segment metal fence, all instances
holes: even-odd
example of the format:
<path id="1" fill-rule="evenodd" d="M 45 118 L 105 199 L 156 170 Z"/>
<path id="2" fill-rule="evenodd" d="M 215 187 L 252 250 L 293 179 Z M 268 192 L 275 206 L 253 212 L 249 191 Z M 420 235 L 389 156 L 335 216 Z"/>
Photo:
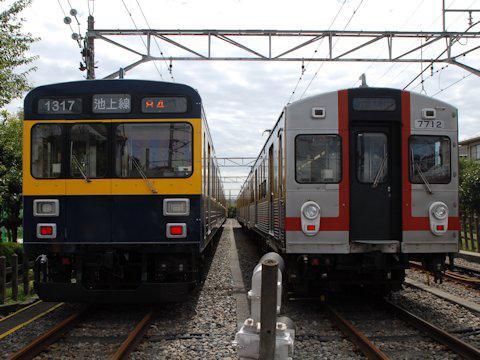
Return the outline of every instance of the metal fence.
<path id="1" fill-rule="evenodd" d="M 30 285 L 31 277 L 30 270 L 33 264 L 28 262 L 26 255 L 22 264 L 18 264 L 18 255 L 14 254 L 10 256 L 10 266 L 7 267 L 7 260 L 5 256 L 0 256 L 0 304 L 4 304 L 10 301 L 17 301 L 21 298 L 24 298 L 28 296 L 30 292 Z M 19 290 L 20 280 L 24 286 Z"/>
<path id="2" fill-rule="evenodd" d="M 459 246 L 461 250 L 469 251 L 474 252 L 480 252 L 480 231 L 479 227 L 480 221 L 480 215 L 477 213 L 472 212 L 468 213 L 461 213 L 461 222 L 460 241 Z"/>

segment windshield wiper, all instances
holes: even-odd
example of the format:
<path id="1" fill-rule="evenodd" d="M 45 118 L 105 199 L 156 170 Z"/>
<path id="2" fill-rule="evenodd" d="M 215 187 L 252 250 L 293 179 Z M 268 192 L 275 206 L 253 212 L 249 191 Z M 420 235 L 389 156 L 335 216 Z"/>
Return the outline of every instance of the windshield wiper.
<path id="1" fill-rule="evenodd" d="M 85 182 L 89 183 L 92 181 L 86 174 L 83 169 L 81 164 L 73 151 L 73 140 L 71 143 L 70 156 L 74 165 L 78 169 L 85 181 Z"/>
<path id="2" fill-rule="evenodd" d="M 150 190 L 153 194 L 157 194 L 158 192 L 157 190 L 153 184 L 148 178 L 143 170 L 141 166 L 138 162 L 133 155 L 132 151 L 130 151 L 130 157 L 134 166 L 144 180 Z"/>
<path id="3" fill-rule="evenodd" d="M 433 194 L 433 192 L 429 183 L 420 167 L 420 166 L 418 162 L 414 160 L 413 149 L 411 152 L 411 162 L 414 167 L 413 171 L 414 170 L 416 169 L 423 183 L 424 183 L 426 192 L 431 195 Z"/>
<path id="4" fill-rule="evenodd" d="M 387 162 L 388 155 L 389 154 L 385 153 L 381 163 L 378 171 L 375 177 L 374 181 L 372 185 L 372 188 L 376 188 L 377 187 L 380 180 L 380 177 Z"/>
<path id="5" fill-rule="evenodd" d="M 424 174 L 419 165 L 417 162 L 414 162 L 414 165 L 418 172 L 418 175 L 419 173 L 421 179 L 425 185 L 426 189 L 426 192 L 431 195 L 433 194 L 433 192 L 428 181 L 424 175 Z"/>

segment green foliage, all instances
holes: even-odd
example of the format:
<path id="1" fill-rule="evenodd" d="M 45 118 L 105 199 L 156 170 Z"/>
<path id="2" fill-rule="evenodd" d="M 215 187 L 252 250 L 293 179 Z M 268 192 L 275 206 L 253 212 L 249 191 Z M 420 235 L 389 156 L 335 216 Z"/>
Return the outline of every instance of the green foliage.
<path id="1" fill-rule="evenodd" d="M 29 33 L 23 33 L 22 28 L 25 20 L 19 17 L 20 12 L 30 5 L 31 0 L 17 0 L 0 13 L 0 109 L 13 99 L 21 96 L 28 89 L 27 74 L 37 69 L 29 65 L 37 58 L 25 56 L 25 54 L 29 49 L 31 44 L 38 40 Z M 17 68 L 21 66 L 23 70 L 16 72 Z M 6 1 L 0 0 L 0 5 Z"/>
<path id="2" fill-rule="evenodd" d="M 462 210 L 468 212 L 474 211 L 476 212 L 480 212 L 480 162 L 469 159 L 460 158 L 459 178 L 460 182 L 459 189 L 460 202 Z"/>
<path id="3" fill-rule="evenodd" d="M 6 112 L 2 112 L 3 120 L 0 124 L 0 227 L 5 227 L 10 241 L 16 241 L 18 233 L 18 229 L 22 223 L 22 142 L 23 132 L 22 119 L 23 117 L 21 113 L 14 116 Z"/>
<path id="4" fill-rule="evenodd" d="M 23 259 L 23 246 L 22 244 L 14 243 L 0 243 L 0 256 L 5 256 L 6 260 L 7 266 L 11 266 L 11 255 L 16 254 L 18 255 L 18 261 L 20 264 Z"/>
<path id="5" fill-rule="evenodd" d="M 228 217 L 231 218 L 235 218 L 236 216 L 236 207 L 234 206 L 229 206 L 228 209 Z"/>

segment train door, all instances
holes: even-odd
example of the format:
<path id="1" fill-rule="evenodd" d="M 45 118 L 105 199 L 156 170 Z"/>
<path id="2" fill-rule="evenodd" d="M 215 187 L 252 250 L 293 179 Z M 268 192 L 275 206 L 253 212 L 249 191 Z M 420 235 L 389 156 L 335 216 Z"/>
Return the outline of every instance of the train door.
<path id="1" fill-rule="evenodd" d="M 268 193 L 269 203 L 269 231 L 273 233 L 274 227 L 274 157 L 273 144 L 269 147 L 268 160 L 268 189 L 269 195 Z"/>
<path id="2" fill-rule="evenodd" d="M 254 213 L 255 219 L 254 217 L 255 227 L 258 223 L 258 196 L 259 198 L 258 191 L 258 174 L 256 169 L 255 171 L 255 181 L 254 186 L 255 192 L 254 201 L 255 215 Z"/>
<path id="3" fill-rule="evenodd" d="M 401 153 L 399 124 L 394 122 L 383 125 L 372 124 L 364 125 L 352 125 L 350 132 L 350 183 L 351 187 L 350 196 L 350 236 L 352 241 L 362 241 L 401 240 L 401 172 L 400 159 Z"/>
<path id="4" fill-rule="evenodd" d="M 212 185 L 212 173 L 211 148 L 209 143 L 208 146 L 208 151 L 207 162 L 208 162 L 207 169 L 207 206 L 206 213 L 207 221 L 206 219 L 207 229 L 207 235 L 209 235 L 211 231 L 211 223 L 210 225 L 211 217 L 211 207 Z"/>

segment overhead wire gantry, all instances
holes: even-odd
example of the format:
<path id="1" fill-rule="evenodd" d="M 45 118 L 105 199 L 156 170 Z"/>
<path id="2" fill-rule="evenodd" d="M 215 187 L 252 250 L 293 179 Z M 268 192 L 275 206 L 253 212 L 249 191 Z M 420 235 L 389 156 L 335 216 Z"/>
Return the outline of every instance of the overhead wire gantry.
<path id="1" fill-rule="evenodd" d="M 89 20 L 89 26 L 85 37 L 86 51 L 92 58 L 94 54 L 93 41 L 100 40 L 109 43 L 138 56 L 138 60 L 123 67 L 124 71 L 128 71 L 143 63 L 155 60 L 164 60 L 165 56 L 157 56 L 152 53 L 151 46 L 153 39 L 169 44 L 183 53 L 166 57 L 170 61 L 274 61 L 345 62 L 406 62 L 429 63 L 452 63 L 480 76 L 480 71 L 458 60 L 480 48 L 480 32 L 471 30 L 478 23 L 474 24 L 466 32 L 434 31 L 392 31 L 316 30 L 187 30 L 174 29 L 170 30 L 140 29 L 93 29 L 93 19 Z M 322 56 L 308 57 L 301 56 L 298 51 L 323 39 L 328 41 L 327 54 Z M 121 43 L 119 38 L 131 37 L 142 36 L 146 37 L 146 49 L 142 51 Z M 366 50 L 383 42 L 384 54 L 377 57 L 371 57 L 359 54 L 360 50 Z M 202 49 L 195 49 L 181 41 L 186 37 L 203 38 L 205 44 Z M 87 61 L 88 78 L 94 78 L 94 57 Z M 227 47 L 218 46 L 222 42 L 242 50 L 242 56 L 234 53 Z M 433 49 L 441 49 L 442 56 L 424 56 L 428 49 Z M 277 49 L 275 44 L 287 40 L 292 44 L 287 48 Z M 263 42 L 264 46 L 245 44 L 245 38 Z M 337 41 L 345 45 L 341 51 L 336 51 L 333 46 Z M 120 75 L 120 70 L 105 76 L 106 79 L 115 78 Z M 468 40 L 468 45 L 458 44 L 459 40 Z M 353 39 L 361 39 L 360 44 Z"/>

